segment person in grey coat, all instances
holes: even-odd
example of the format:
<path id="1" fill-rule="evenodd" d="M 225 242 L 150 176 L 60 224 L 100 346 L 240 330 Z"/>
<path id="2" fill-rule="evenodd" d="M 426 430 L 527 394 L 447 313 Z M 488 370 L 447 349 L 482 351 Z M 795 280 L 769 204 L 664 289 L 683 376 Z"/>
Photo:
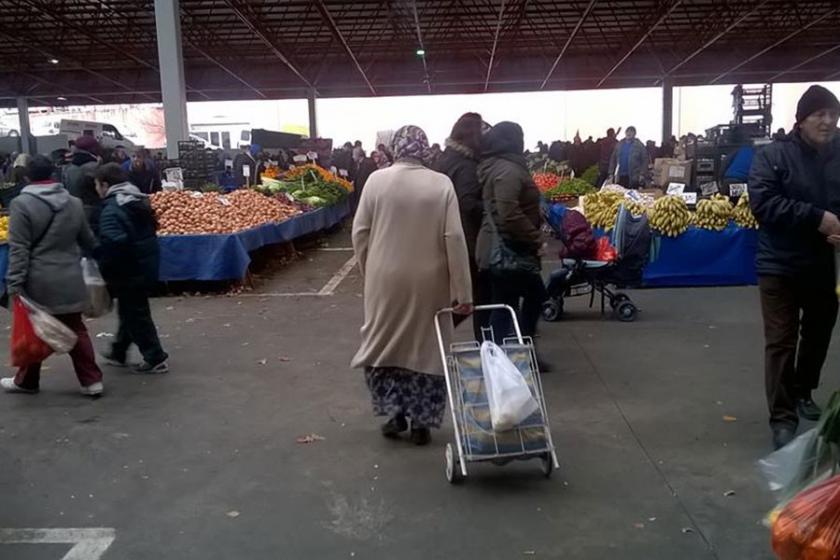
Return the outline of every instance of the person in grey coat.
<path id="1" fill-rule="evenodd" d="M 636 127 L 630 126 L 626 131 L 624 139 L 617 144 L 610 159 L 609 174 L 614 182 L 626 188 L 637 189 L 645 186 L 650 163 L 648 151 L 645 146 L 636 136 Z"/>
<path id="2" fill-rule="evenodd" d="M 46 156 L 36 156 L 29 165 L 27 173 L 29 184 L 11 204 L 9 231 L 9 260 L 6 278 L 8 295 L 12 297 L 23 295 L 65 324 L 77 334 L 78 340 L 70 355 L 84 395 L 97 396 L 103 392 L 102 373 L 96 363 L 94 349 L 81 315 L 88 305 L 88 293 L 84 282 L 81 264 L 81 250 L 92 251 L 97 242 L 86 220 L 81 200 L 70 195 L 62 185 L 53 181 L 54 166 Z M 19 369 L 15 377 L 0 379 L 0 387 L 8 392 L 36 393 L 39 389 L 41 363 Z"/>

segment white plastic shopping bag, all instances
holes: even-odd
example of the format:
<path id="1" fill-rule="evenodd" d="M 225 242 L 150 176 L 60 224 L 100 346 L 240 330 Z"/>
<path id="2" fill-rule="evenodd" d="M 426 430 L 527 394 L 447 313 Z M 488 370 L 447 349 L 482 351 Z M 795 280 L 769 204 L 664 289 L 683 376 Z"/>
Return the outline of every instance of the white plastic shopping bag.
<path id="1" fill-rule="evenodd" d="M 60 321 L 45 311 L 36 304 L 24 297 L 20 297 L 20 301 L 26 308 L 29 313 L 29 318 L 36 335 L 58 354 L 67 353 L 71 351 L 76 345 L 78 338 L 75 332 Z"/>
<path id="2" fill-rule="evenodd" d="M 539 404 L 533 396 L 524 377 L 500 347 L 491 341 L 485 341 L 481 347 L 481 362 L 490 411 L 491 421 L 494 431 L 498 432 L 512 429 L 538 410 Z"/>
<path id="3" fill-rule="evenodd" d="M 88 295 L 88 305 L 84 313 L 85 316 L 92 318 L 100 317 L 108 313 L 112 308 L 112 299 L 104 279 L 95 260 L 88 258 L 82 258 L 81 262 L 84 280 Z"/>

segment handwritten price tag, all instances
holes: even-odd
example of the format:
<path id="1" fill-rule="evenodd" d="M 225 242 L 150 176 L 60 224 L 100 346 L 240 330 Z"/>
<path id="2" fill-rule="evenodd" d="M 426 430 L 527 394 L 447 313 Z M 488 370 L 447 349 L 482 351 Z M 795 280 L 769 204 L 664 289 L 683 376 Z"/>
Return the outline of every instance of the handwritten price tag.
<path id="1" fill-rule="evenodd" d="M 743 183 L 734 183 L 736 184 L 731 184 L 729 188 L 730 192 L 730 196 L 734 197 L 738 197 L 744 194 L 747 190 L 747 184 Z"/>
<path id="2" fill-rule="evenodd" d="M 697 193 L 695 192 L 690 192 L 688 193 L 681 193 L 680 195 L 686 203 L 686 204 L 693 205 L 691 204 L 696 204 L 697 200 Z"/>
<path id="3" fill-rule="evenodd" d="M 669 195 L 679 195 L 683 194 L 686 185 L 683 183 L 672 183 L 674 182 L 668 184 L 667 193 Z"/>

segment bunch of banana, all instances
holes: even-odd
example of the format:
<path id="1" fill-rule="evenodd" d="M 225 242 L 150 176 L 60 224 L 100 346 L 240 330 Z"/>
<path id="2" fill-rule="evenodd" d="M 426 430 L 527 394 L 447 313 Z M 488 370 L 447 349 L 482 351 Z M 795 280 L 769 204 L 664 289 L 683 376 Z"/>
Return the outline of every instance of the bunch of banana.
<path id="1" fill-rule="evenodd" d="M 593 227 L 599 227 L 608 230 L 614 227 L 619 209 L 624 197 L 621 193 L 609 192 L 599 192 L 586 195 L 583 200 L 583 207 L 586 218 Z"/>
<path id="2" fill-rule="evenodd" d="M 750 208 L 748 193 L 744 192 L 739 199 L 732 214 L 733 219 L 737 225 L 743 228 L 758 229 L 759 225 Z"/>
<path id="3" fill-rule="evenodd" d="M 694 223 L 699 227 L 706 229 L 720 231 L 726 228 L 732 216 L 733 211 L 733 207 L 727 196 L 716 194 L 712 198 L 701 200 L 697 203 L 694 219 Z"/>
<path id="4" fill-rule="evenodd" d="M 5 241 L 8 239 L 9 217 L 7 216 L 0 216 L 0 241 Z"/>
<path id="5" fill-rule="evenodd" d="M 680 197 L 672 195 L 668 195 L 656 200 L 653 205 L 648 211 L 649 224 L 651 228 L 669 237 L 675 237 L 685 232 L 688 228 L 691 222 L 691 214 L 685 201 Z"/>
<path id="6" fill-rule="evenodd" d="M 624 206 L 630 213 L 632 215 L 636 217 L 644 215 L 646 212 L 646 207 L 640 202 L 624 198 L 623 202 Z"/>

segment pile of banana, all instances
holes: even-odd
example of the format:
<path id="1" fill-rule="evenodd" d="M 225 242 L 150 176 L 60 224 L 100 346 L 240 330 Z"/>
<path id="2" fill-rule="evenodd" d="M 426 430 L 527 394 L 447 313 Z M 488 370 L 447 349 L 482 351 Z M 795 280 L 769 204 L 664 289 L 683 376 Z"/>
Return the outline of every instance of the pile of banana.
<path id="1" fill-rule="evenodd" d="M 694 224 L 701 228 L 718 231 L 724 230 L 732 217 L 733 207 L 728 197 L 720 194 L 716 194 L 711 199 L 704 199 L 697 202 L 694 218 Z"/>
<path id="2" fill-rule="evenodd" d="M 617 216 L 619 208 L 623 200 L 623 194 L 614 192 L 598 192 L 586 195 L 583 200 L 583 206 L 585 217 L 592 227 L 597 227 L 609 230 L 615 226 Z"/>
<path id="3" fill-rule="evenodd" d="M 668 195 L 656 200 L 651 208 L 647 212 L 651 228 L 668 237 L 675 237 L 685 232 L 688 228 L 692 219 L 691 214 L 685 201 L 680 197 L 672 195 Z"/>
<path id="4" fill-rule="evenodd" d="M 737 225 L 743 228 L 758 229 L 759 225 L 750 208 L 748 193 L 744 192 L 739 199 L 732 214 L 733 219 Z"/>
<path id="5" fill-rule="evenodd" d="M 0 216 L 0 242 L 4 242 L 8 239 L 9 217 L 7 216 Z"/>
<path id="6" fill-rule="evenodd" d="M 626 199 L 623 202 L 625 208 L 629 211 L 632 216 L 637 217 L 644 215 L 646 212 L 646 207 L 640 202 L 624 198 Z"/>

